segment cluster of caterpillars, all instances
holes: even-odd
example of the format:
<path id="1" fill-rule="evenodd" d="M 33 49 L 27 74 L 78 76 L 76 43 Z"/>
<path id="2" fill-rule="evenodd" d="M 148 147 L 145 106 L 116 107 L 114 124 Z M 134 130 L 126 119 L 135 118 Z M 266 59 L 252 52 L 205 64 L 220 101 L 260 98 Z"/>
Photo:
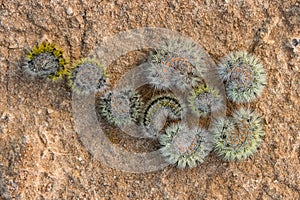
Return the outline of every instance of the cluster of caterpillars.
<path id="1" fill-rule="evenodd" d="M 153 138 L 158 138 L 161 146 L 160 150 L 162 155 L 168 163 L 176 165 L 180 168 L 195 167 L 198 163 L 202 163 L 207 155 L 213 150 L 223 159 L 227 161 L 236 161 L 243 160 L 254 154 L 260 146 L 264 132 L 261 118 L 254 112 L 239 105 L 249 103 L 260 97 L 266 84 L 266 75 L 262 64 L 256 57 L 245 52 L 233 52 L 221 60 L 216 70 L 219 78 L 223 83 L 225 87 L 226 96 L 229 102 L 237 105 L 241 108 L 235 110 L 228 116 L 215 119 L 211 121 L 211 129 L 207 129 L 198 125 L 189 126 L 182 121 L 184 115 L 189 109 L 197 118 L 210 117 L 212 113 L 218 111 L 224 103 L 219 90 L 205 83 L 202 77 L 202 53 L 190 43 L 186 44 L 177 40 L 168 43 L 160 49 L 151 52 L 148 60 L 149 68 L 146 72 L 147 81 L 152 88 L 160 94 L 144 99 L 139 90 L 126 86 L 122 88 L 113 88 L 110 84 L 109 77 L 103 65 L 99 61 L 91 59 L 82 59 L 69 67 L 62 51 L 56 45 L 49 43 L 43 43 L 33 48 L 26 58 L 23 68 L 25 73 L 31 76 L 55 80 L 66 77 L 69 86 L 75 94 L 83 95 L 94 93 L 102 94 L 97 107 L 100 116 L 113 126 L 123 126 L 133 123 L 139 126 Z M 186 93 L 186 101 L 172 93 L 173 88 Z M 168 123 L 171 119 L 172 123 Z"/>

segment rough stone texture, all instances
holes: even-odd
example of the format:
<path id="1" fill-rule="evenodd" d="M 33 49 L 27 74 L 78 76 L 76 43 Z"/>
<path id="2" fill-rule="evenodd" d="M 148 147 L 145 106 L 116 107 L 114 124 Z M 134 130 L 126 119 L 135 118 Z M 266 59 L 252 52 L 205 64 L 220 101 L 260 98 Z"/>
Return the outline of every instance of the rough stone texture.
<path id="1" fill-rule="evenodd" d="M 300 199 L 300 149 L 299 145 L 300 121 L 299 117 L 300 93 L 299 47 L 291 47 L 292 38 L 300 38 L 300 0 L 278 1 L 253 0 L 245 1 L 232 0 L 216 1 L 212 0 L 200 1 L 148 1 L 136 0 L 128 2 L 124 0 L 110 1 L 83 0 L 73 1 L 62 0 L 40 1 L 0 1 L 0 170 L 0 198 L 5 199 Z M 268 75 L 268 85 L 262 97 L 251 105 L 264 117 L 266 134 L 263 144 L 257 154 L 244 162 L 231 163 L 223 162 L 212 153 L 205 162 L 197 168 L 184 170 L 168 167 L 160 171 L 142 174 L 130 174 L 111 169 L 94 159 L 81 143 L 73 127 L 71 104 L 71 93 L 64 82 L 56 83 L 29 80 L 18 71 L 28 50 L 36 44 L 46 39 L 55 43 L 62 47 L 70 58 L 71 63 L 88 55 L 103 39 L 125 30 L 147 26 L 168 28 L 190 37 L 202 45 L 215 61 L 234 50 L 245 50 L 255 54 L 262 60 Z M 120 74 L 129 64 L 124 61 L 113 69 Z M 132 59 L 126 58 L 133 63 Z"/>

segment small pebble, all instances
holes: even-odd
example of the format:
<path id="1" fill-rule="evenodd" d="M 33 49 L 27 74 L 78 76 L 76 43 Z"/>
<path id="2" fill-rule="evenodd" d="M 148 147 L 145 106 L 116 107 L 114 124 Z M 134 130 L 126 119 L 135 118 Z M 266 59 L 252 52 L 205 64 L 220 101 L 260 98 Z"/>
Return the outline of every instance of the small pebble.
<path id="1" fill-rule="evenodd" d="M 67 10 L 67 14 L 70 15 L 74 14 L 73 13 L 73 12 L 72 8 L 68 8 Z"/>

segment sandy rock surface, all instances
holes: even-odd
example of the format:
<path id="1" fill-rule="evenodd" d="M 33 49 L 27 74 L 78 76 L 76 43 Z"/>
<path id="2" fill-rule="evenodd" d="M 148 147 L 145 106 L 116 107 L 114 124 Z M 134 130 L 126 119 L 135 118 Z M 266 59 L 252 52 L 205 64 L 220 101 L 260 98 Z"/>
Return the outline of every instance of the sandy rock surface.
<path id="1" fill-rule="evenodd" d="M 128 1 L 123 0 L 113 1 L 80 0 L 76 1 L 59 0 L 41 1 L 1 1 L 0 6 L 0 182 L 0 198 L 5 199 L 161 199 L 300 199 L 300 121 L 299 117 L 300 107 L 300 45 L 292 47 L 292 38 L 300 39 L 300 0 L 285 1 L 281 0 L 269 1 L 256 0 L 192 1 L 144 1 L 140 0 Z M 103 40 L 120 32 L 141 27 L 159 27 L 177 31 L 191 38 L 202 46 L 215 62 L 230 52 L 236 50 L 245 50 L 258 56 L 264 64 L 267 74 L 267 86 L 262 97 L 251 105 L 264 119 L 266 134 L 262 146 L 254 156 L 243 162 L 223 162 L 213 153 L 197 168 L 182 170 L 170 166 L 158 171 L 139 174 L 127 173 L 110 168 L 93 157 L 82 144 L 74 128 L 74 121 L 72 117 L 72 94 L 64 82 L 53 83 L 42 80 L 30 80 L 22 75 L 19 70 L 26 55 L 33 46 L 42 41 L 47 40 L 57 44 L 64 49 L 70 63 L 85 57 Z M 111 69 L 113 79 L 117 79 L 125 71 L 143 61 L 148 56 L 143 52 L 137 52 L 120 58 Z M 132 142 L 127 142 L 126 138 L 115 139 L 130 150 Z M 112 139 L 118 134 L 111 134 Z"/>

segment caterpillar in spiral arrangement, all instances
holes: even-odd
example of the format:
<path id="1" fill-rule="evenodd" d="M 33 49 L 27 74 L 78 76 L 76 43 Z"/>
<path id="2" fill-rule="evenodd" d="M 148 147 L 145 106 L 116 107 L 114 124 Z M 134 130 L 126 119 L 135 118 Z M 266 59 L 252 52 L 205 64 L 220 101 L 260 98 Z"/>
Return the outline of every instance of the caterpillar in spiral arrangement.
<path id="1" fill-rule="evenodd" d="M 189 96 L 189 105 L 192 110 L 194 113 L 199 115 L 200 116 L 207 116 L 209 113 L 214 112 L 218 110 L 222 107 L 222 100 L 218 90 L 213 88 L 209 86 L 205 86 L 204 84 L 200 84 L 198 87 L 193 90 L 192 91 Z"/>
<path id="2" fill-rule="evenodd" d="M 197 85 L 201 80 L 201 72 L 200 67 L 203 63 L 202 56 L 203 52 L 192 42 L 184 42 L 180 40 L 171 40 L 159 49 L 152 53 L 147 61 L 151 64 L 150 65 L 147 75 L 147 78 L 151 84 L 157 89 L 163 90 L 165 89 L 176 88 L 183 91 Z"/>
<path id="3" fill-rule="evenodd" d="M 121 126 L 132 123 L 138 122 L 138 120 L 142 114 L 142 106 L 143 104 L 138 93 L 129 87 L 126 87 L 121 89 L 109 91 L 102 96 L 99 102 L 99 111 L 100 115 L 104 117 L 108 122 L 114 125 Z"/>
<path id="4" fill-rule="evenodd" d="M 222 59 L 218 66 L 218 74 L 221 79 L 225 82 L 225 87 L 228 98 L 232 101 L 236 103 L 247 103 L 252 101 L 257 98 L 261 95 L 266 84 L 266 75 L 262 64 L 256 57 L 245 52 L 234 52 L 229 54 L 229 55 Z"/>
<path id="5" fill-rule="evenodd" d="M 180 168 L 190 167 L 190 168 L 194 167 L 199 163 L 204 162 L 205 157 L 209 154 L 212 149 L 213 145 L 212 143 L 212 139 L 208 131 L 200 127 L 194 127 L 190 128 L 184 124 L 178 123 L 179 124 L 174 124 L 170 126 L 166 129 L 166 133 L 160 136 L 159 140 L 161 145 L 160 151 L 167 162 L 171 164 L 176 164 Z"/>
<path id="6" fill-rule="evenodd" d="M 148 136 L 153 137 L 157 137 L 164 126 L 168 118 L 174 120 L 179 119 L 177 120 L 181 119 L 182 111 L 183 109 L 179 99 L 174 96 L 175 95 L 168 94 L 166 95 L 159 95 L 152 98 L 145 107 L 143 116 L 142 120 L 142 124 L 143 128 Z"/>
<path id="7" fill-rule="evenodd" d="M 71 89 L 78 94 L 89 94 L 95 92 L 102 92 L 109 87 L 109 80 L 107 74 L 105 73 L 104 66 L 100 64 L 97 60 L 89 59 L 82 59 L 82 60 L 72 66 L 70 70 L 68 71 L 67 75 L 68 79 L 68 83 Z"/>
<path id="8" fill-rule="evenodd" d="M 215 145 L 214 149 L 218 156 L 227 161 L 237 161 L 244 160 L 255 153 L 262 142 L 262 138 L 264 135 L 263 125 L 260 117 L 252 111 L 248 109 L 241 108 L 241 109 L 235 111 L 232 117 L 222 118 L 217 119 L 213 122 L 212 129 L 212 133 L 214 136 L 214 141 Z"/>
<path id="9" fill-rule="evenodd" d="M 67 62 L 63 55 L 64 51 L 60 49 L 54 44 L 46 42 L 44 42 L 34 47 L 31 51 L 27 56 L 23 66 L 23 69 L 26 74 L 32 77 L 39 77 L 54 80 L 61 78 L 66 72 L 66 66 Z"/>

